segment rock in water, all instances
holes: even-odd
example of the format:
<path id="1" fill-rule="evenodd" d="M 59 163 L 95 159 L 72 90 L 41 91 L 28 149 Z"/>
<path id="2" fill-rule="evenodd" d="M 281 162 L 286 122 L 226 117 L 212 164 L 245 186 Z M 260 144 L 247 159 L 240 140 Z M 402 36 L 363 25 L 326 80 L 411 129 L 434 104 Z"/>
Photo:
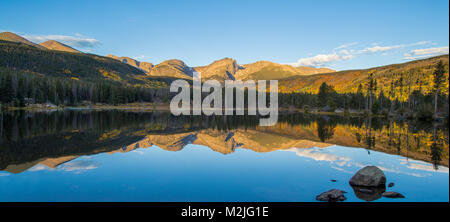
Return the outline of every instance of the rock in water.
<path id="1" fill-rule="evenodd" d="M 378 199 L 382 197 L 382 195 L 386 190 L 385 191 L 385 187 L 381 186 L 382 187 L 374 187 L 356 186 L 352 186 L 354 192 L 356 197 L 362 200 L 369 201 L 373 201 Z"/>
<path id="2" fill-rule="evenodd" d="M 385 186 L 386 181 L 386 178 L 382 170 L 375 166 L 366 166 L 358 171 L 354 176 L 350 179 L 349 184 L 353 186 L 378 187 L 383 186 Z"/>
<path id="3" fill-rule="evenodd" d="M 388 186 L 389 188 L 394 186 L 394 183 L 392 182 L 388 184 Z"/>
<path id="4" fill-rule="evenodd" d="M 336 189 L 331 189 L 331 190 L 324 192 L 317 196 L 316 195 L 316 200 L 319 201 L 326 201 L 330 202 L 345 201 L 347 198 L 343 194 L 347 192 L 342 190 Z"/>
<path id="5" fill-rule="evenodd" d="M 374 192 L 372 189 L 368 189 L 360 188 L 358 191 L 362 193 L 371 194 L 375 193 Z"/>
<path id="6" fill-rule="evenodd" d="M 397 192 L 392 192 L 392 191 L 390 192 L 385 192 L 382 194 L 384 197 L 391 198 L 405 198 L 405 196 Z"/>

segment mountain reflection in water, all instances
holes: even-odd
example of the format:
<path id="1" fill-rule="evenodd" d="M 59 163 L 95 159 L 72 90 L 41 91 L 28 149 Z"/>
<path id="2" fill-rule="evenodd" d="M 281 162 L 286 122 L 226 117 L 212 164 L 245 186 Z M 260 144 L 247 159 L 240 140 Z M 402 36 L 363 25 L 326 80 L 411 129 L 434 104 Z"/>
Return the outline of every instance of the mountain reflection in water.
<path id="1" fill-rule="evenodd" d="M 249 150 L 259 153 L 276 154 L 272 151 L 284 151 L 318 163 L 328 163 L 332 169 L 351 174 L 367 164 L 375 164 L 387 172 L 398 172 L 415 177 L 422 177 L 432 173 L 443 173 L 448 176 L 448 129 L 420 123 L 403 123 L 377 118 L 373 118 L 293 114 L 284 114 L 279 116 L 279 121 L 274 127 L 260 127 L 258 118 L 253 116 L 182 116 L 176 117 L 164 112 L 83 111 L 32 112 L 17 112 L 2 113 L 0 135 L 0 176 L 10 173 L 19 175 L 26 171 L 38 171 L 45 168 L 76 172 L 80 170 L 97 169 L 100 164 L 88 158 L 94 154 L 110 154 L 120 152 L 140 152 L 140 148 L 162 149 L 168 151 L 179 151 L 187 149 L 196 149 L 199 145 L 221 154 L 229 154 Z M 366 196 L 355 191 L 356 197 L 363 200 L 375 200 L 381 197 Z M 311 167 L 311 177 L 314 171 Z"/>
<path id="2" fill-rule="evenodd" d="M 256 152 L 266 152 L 296 148 L 328 147 L 332 145 L 366 148 L 368 153 L 372 150 L 399 155 L 432 163 L 436 168 L 440 165 L 448 166 L 448 129 L 433 129 L 433 126 L 392 122 L 385 119 L 352 117 L 291 114 L 280 115 L 279 121 L 274 127 L 259 127 L 257 118 L 250 116 L 197 116 L 184 116 L 176 117 L 164 112 L 157 113 L 109 111 L 70 111 L 43 113 L 22 111 L 3 114 L 1 118 L 0 141 L 0 169 L 15 173 L 19 173 L 38 163 L 53 167 L 80 156 L 105 152 L 126 152 L 139 148 L 145 148 L 153 145 L 169 151 L 179 151 L 189 144 L 204 145 L 217 152 L 228 154 L 234 152 L 238 148 L 250 149 Z M 436 130 L 436 141 L 433 135 Z"/>

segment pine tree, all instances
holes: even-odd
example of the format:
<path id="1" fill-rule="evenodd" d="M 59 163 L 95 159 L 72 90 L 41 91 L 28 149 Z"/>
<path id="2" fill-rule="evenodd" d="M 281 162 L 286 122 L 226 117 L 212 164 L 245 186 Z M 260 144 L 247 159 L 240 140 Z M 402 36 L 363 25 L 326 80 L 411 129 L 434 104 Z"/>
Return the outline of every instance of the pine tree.
<path id="1" fill-rule="evenodd" d="M 371 108 L 373 97 L 373 92 L 375 84 L 373 77 L 373 72 L 372 70 L 369 74 L 368 81 L 367 97 L 366 106 L 366 112 L 369 113 L 371 112 Z"/>
<path id="2" fill-rule="evenodd" d="M 319 102 L 319 106 L 324 107 L 322 106 L 329 105 L 332 107 L 335 106 L 335 102 L 333 96 L 333 95 L 335 92 L 334 88 L 333 87 L 328 85 L 324 82 L 325 83 L 322 83 L 319 89 L 318 98 Z"/>
<path id="3" fill-rule="evenodd" d="M 404 73 L 402 72 L 398 83 L 400 87 L 400 99 L 399 99 L 401 104 L 401 108 L 403 108 L 403 101 L 402 103 L 403 95 L 404 79 Z"/>
<path id="4" fill-rule="evenodd" d="M 5 103 L 8 104 L 13 101 L 14 101 L 15 97 L 15 95 L 12 84 L 12 80 L 11 76 L 7 76 L 6 78 L 1 85 L 0 89 L 0 93 L 1 103 Z"/>
<path id="5" fill-rule="evenodd" d="M 393 110 L 394 103 L 395 97 L 395 91 L 394 82 L 391 82 L 391 88 L 390 86 L 389 96 L 391 103 L 390 108 L 390 112 L 394 111 Z"/>
<path id="6" fill-rule="evenodd" d="M 358 107 L 359 111 L 361 111 L 362 102 L 364 101 L 364 96 L 362 88 L 362 84 L 359 84 L 357 91 L 357 95 Z"/>
<path id="7" fill-rule="evenodd" d="M 434 117 L 437 118 L 438 104 L 438 97 L 440 93 L 440 89 L 445 81 L 445 68 L 442 62 L 442 60 L 440 60 L 438 64 L 437 63 L 436 68 L 433 74 L 433 81 L 434 85 L 433 87 L 435 92 L 434 105 Z"/>

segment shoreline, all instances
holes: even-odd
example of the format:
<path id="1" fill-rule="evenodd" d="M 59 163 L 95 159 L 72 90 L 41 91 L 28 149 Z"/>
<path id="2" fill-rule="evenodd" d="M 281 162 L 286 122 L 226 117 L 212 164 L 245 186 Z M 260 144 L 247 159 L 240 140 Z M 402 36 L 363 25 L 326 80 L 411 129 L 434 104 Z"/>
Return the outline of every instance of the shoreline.
<path id="1" fill-rule="evenodd" d="M 19 111 L 21 110 L 25 111 L 40 112 L 47 112 L 67 110 L 89 110 L 93 111 L 104 110 L 140 111 L 145 112 L 161 111 L 165 111 L 170 112 L 170 104 L 158 103 L 128 103 L 126 104 L 113 105 L 105 104 L 84 105 L 76 106 L 58 106 L 42 104 L 34 104 L 29 106 L 23 107 L 15 107 L 11 106 L 6 108 L 7 113 L 9 111 Z M 301 108 L 293 108 L 279 107 L 278 109 L 279 113 L 299 113 L 317 115 L 331 115 L 335 116 L 356 117 L 367 117 L 386 118 L 391 119 L 390 115 L 376 114 L 367 114 L 363 111 L 353 110 L 349 110 L 349 112 L 341 111 L 337 112 L 329 111 L 320 111 L 316 108 L 306 111 Z M 5 110 L 0 110 L 0 112 L 5 111 Z M 442 119 L 442 117 L 438 119 Z"/>
<path id="2" fill-rule="evenodd" d="M 156 103 L 157 104 L 149 103 L 128 103 L 126 104 L 113 105 L 99 104 L 92 105 L 72 106 L 47 106 L 44 104 L 37 104 L 29 106 L 23 107 L 8 107 L 6 111 L 21 111 L 19 110 L 28 111 L 34 111 L 39 112 L 50 111 L 73 110 L 131 110 L 154 111 L 170 111 L 170 104 L 166 104 Z M 342 112 L 336 112 L 314 111 L 309 111 L 305 112 L 302 108 L 283 108 L 279 107 L 277 111 L 284 113 L 303 113 L 323 115 L 330 115 L 353 116 L 366 116 L 363 112 L 356 111 L 352 111 L 348 113 Z M 383 115 L 378 115 L 372 114 L 369 116 L 376 117 L 386 117 Z"/>
<path id="3" fill-rule="evenodd" d="M 28 111 L 32 111 L 39 112 L 50 111 L 73 110 L 132 110 L 155 111 L 170 111 L 169 104 L 163 104 L 141 103 L 127 103 L 129 104 L 110 105 L 102 104 L 75 106 L 47 106 L 42 104 L 23 107 L 8 107 L 6 111 L 21 111 L 19 110 Z"/>

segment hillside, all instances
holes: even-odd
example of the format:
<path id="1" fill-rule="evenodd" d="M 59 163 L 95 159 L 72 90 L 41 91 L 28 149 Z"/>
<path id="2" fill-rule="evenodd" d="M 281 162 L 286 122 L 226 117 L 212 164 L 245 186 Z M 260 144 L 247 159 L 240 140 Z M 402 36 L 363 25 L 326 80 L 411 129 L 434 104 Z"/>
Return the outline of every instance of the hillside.
<path id="1" fill-rule="evenodd" d="M 66 52 L 81 53 L 81 52 L 69 46 L 54 40 L 48 40 L 50 41 L 43 42 L 39 44 L 39 45 L 44 47 L 50 50 L 62 51 Z"/>
<path id="2" fill-rule="evenodd" d="M 41 74 L 46 76 L 74 78 L 90 80 L 105 79 L 134 83 L 143 82 L 136 80 L 139 75 L 145 76 L 144 72 L 136 68 L 112 59 L 100 56 L 89 54 L 73 53 L 51 50 L 44 50 L 21 43 L 5 41 L 0 41 L 0 67 L 18 70 L 24 70 Z"/>
<path id="3" fill-rule="evenodd" d="M 43 49 L 45 49 L 45 47 L 41 46 L 30 41 L 16 34 L 9 32 L 4 32 L 0 33 L 0 40 L 8 41 L 13 42 L 21 43 L 38 48 Z"/>
<path id="4" fill-rule="evenodd" d="M 377 83 L 377 88 L 383 90 L 384 95 L 388 95 L 392 82 L 397 92 L 402 92 L 403 101 L 407 96 L 411 85 L 411 92 L 420 89 L 424 94 L 431 92 L 432 88 L 432 74 L 437 63 L 442 60 L 447 70 L 446 75 L 448 80 L 448 76 L 449 54 L 435 57 L 398 64 L 384 66 L 361 70 L 351 70 L 305 76 L 296 76 L 283 79 L 279 81 L 279 90 L 282 92 L 302 92 L 317 93 L 320 86 L 323 82 L 333 86 L 338 93 L 346 93 L 350 92 L 355 93 L 359 85 L 366 86 L 368 79 L 369 73 L 373 72 L 373 76 Z M 445 82 L 444 93 L 448 94 L 448 81 Z"/>

